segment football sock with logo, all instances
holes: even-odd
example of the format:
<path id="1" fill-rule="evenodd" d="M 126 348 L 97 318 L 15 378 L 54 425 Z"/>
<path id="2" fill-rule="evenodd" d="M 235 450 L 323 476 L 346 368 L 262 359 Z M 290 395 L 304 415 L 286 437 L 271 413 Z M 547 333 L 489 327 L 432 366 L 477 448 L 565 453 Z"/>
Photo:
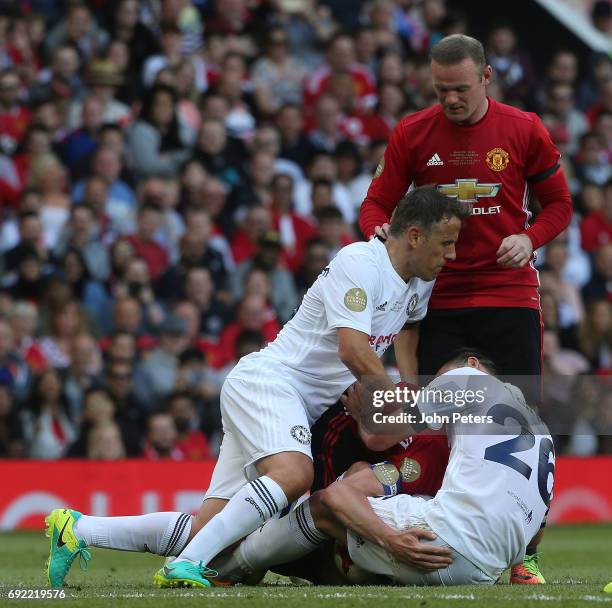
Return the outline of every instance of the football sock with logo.
<path id="1" fill-rule="evenodd" d="M 275 565 L 289 562 L 299 558 L 313 551 L 321 544 L 330 538 L 317 529 L 311 516 L 309 502 L 305 501 L 286 516 L 280 519 L 269 520 L 261 529 L 248 536 L 234 552 L 234 556 L 242 571 L 246 573 Z"/>
<path id="2" fill-rule="evenodd" d="M 203 562 L 205 566 L 221 551 L 233 543 L 248 535 L 272 516 L 286 507 L 288 503 L 287 498 L 281 487 L 272 479 L 267 476 L 263 476 L 246 484 L 234 495 L 221 512 L 211 519 L 195 536 L 184 551 L 178 556 L 177 561 L 185 560 L 195 562 Z"/>
<path id="3" fill-rule="evenodd" d="M 101 517 L 82 515 L 75 524 L 74 530 L 78 538 L 85 540 L 88 546 L 130 551 L 149 552 L 165 556 L 177 556 L 186 546 L 191 529 L 192 517 L 188 514 L 177 512 L 157 512 L 139 516 L 111 517 Z"/>

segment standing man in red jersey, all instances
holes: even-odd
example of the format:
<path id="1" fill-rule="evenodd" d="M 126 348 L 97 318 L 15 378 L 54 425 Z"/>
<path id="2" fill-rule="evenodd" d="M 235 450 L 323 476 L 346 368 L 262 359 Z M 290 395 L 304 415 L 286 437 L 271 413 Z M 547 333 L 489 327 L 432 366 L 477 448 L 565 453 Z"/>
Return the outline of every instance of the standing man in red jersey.
<path id="1" fill-rule="evenodd" d="M 533 251 L 550 241 L 568 226 L 572 213 L 572 202 L 559 161 L 560 155 L 538 117 L 486 97 L 486 88 L 492 78 L 492 68 L 486 64 L 484 50 L 480 41 L 464 35 L 452 35 L 441 40 L 431 51 L 432 79 L 440 103 L 406 117 L 394 129 L 361 208 L 359 222 L 364 235 L 386 237 L 389 219 L 397 203 L 411 185 L 435 184 L 443 194 L 472 206 L 472 215 L 465 223 L 457 244 L 457 256 L 439 275 L 431 297 L 428 315 L 413 332 L 404 332 L 404 345 L 397 344 L 395 352 L 401 352 L 399 367 L 423 374 L 435 374 L 454 351 L 467 345 L 485 350 L 496 363 L 501 374 L 537 375 L 541 373 L 541 347 L 542 331 L 537 273 L 533 265 Z M 528 551 L 524 565 L 513 568 L 511 582 L 533 584 L 545 582 L 538 567 L 534 544 Z M 532 225 L 528 204 L 533 193 L 543 208 Z"/>

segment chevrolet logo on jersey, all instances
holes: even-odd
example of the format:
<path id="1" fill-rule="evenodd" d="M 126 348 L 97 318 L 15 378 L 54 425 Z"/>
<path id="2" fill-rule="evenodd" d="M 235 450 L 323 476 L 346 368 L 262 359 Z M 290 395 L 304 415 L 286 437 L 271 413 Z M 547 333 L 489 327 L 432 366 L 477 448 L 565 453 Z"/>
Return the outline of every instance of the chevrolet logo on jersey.
<path id="1" fill-rule="evenodd" d="M 487 183 L 479 184 L 477 179 L 456 179 L 454 184 L 440 184 L 436 187 L 442 194 L 466 203 L 473 203 L 477 202 L 479 198 L 494 197 L 497 195 L 502 185 L 501 183 Z"/>

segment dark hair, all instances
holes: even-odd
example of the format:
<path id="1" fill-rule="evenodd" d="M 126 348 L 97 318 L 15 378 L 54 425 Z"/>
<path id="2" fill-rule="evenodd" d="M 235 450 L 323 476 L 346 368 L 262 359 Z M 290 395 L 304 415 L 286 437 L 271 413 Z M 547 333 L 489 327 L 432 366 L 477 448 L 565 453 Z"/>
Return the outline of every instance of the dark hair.
<path id="1" fill-rule="evenodd" d="M 294 179 L 290 174 L 286 173 L 278 173 L 273 176 L 271 183 L 271 187 L 275 187 L 279 181 L 283 179 L 288 180 L 290 181 L 292 188 L 294 184 Z"/>
<path id="2" fill-rule="evenodd" d="M 343 220 L 342 214 L 338 208 L 334 206 L 330 205 L 321 208 L 315 211 L 314 215 L 318 222 L 321 223 L 327 220 Z"/>
<path id="3" fill-rule="evenodd" d="M 390 224 L 389 235 L 393 237 L 399 237 L 410 225 L 417 225 L 426 231 L 430 231 L 433 226 L 442 220 L 456 217 L 463 221 L 470 215 L 471 207 L 466 204 L 450 198 L 441 193 L 434 186 L 424 186 L 412 190 L 401 199 L 392 215 Z"/>
<path id="4" fill-rule="evenodd" d="M 245 345 L 252 344 L 257 344 L 261 349 L 264 344 L 264 340 L 263 336 L 260 332 L 251 330 L 243 330 L 238 336 L 235 343 L 235 350 L 238 351 Z"/>
<path id="5" fill-rule="evenodd" d="M 176 390 L 170 393 L 166 399 L 168 406 L 175 400 L 180 399 L 188 399 L 195 407 L 195 403 L 193 395 L 189 391 L 185 390 Z M 167 413 L 166 411 L 161 413 Z"/>
<path id="6" fill-rule="evenodd" d="M 326 178 L 318 178 L 312 181 L 312 189 L 314 192 L 314 189 L 322 186 L 327 188 L 331 191 L 333 187 L 333 185 L 332 181 Z"/>
<path id="7" fill-rule="evenodd" d="M 178 103 L 178 95 L 174 87 L 164 84 L 156 84 L 145 92 L 143 104 L 140 112 L 139 119 L 148 123 L 157 129 L 152 117 L 154 103 L 158 94 L 166 94 L 171 96 L 173 108 L 173 117 L 168 127 L 167 131 L 161 138 L 160 152 L 183 148 L 183 144 L 180 139 L 178 119 L 176 110 Z"/>
<path id="8" fill-rule="evenodd" d="M 491 357 L 483 350 L 471 347 L 461 347 L 455 351 L 447 362 L 448 363 L 467 363 L 468 357 L 474 357 L 478 359 L 481 365 L 483 365 L 493 375 L 497 375 L 497 366 Z"/>
<path id="9" fill-rule="evenodd" d="M 485 53 L 482 43 L 476 39 L 462 34 L 454 34 L 444 38 L 432 48 L 430 56 L 432 61 L 445 66 L 455 65 L 466 59 L 471 59 L 474 63 L 481 74 L 486 65 Z"/>

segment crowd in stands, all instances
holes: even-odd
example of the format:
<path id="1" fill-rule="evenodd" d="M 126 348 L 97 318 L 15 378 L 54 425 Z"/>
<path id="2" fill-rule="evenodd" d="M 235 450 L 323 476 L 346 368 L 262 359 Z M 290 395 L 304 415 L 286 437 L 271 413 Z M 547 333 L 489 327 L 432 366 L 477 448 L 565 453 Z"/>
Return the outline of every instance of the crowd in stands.
<path id="1" fill-rule="evenodd" d="M 115 459 L 133 457 L 191 460 L 215 455 L 220 441 L 219 393 L 224 377 L 238 359 L 272 341 L 315 279 L 341 247 L 361 238 L 356 223 L 360 206 L 391 130 L 403 116 L 434 103 L 427 50 L 445 34 L 471 31 L 465 15 L 448 10 L 444 0 L 356 0 L 350 5 L 329 0 L 133 0 L 73 2 L 55 0 L 0 2 L 0 457 Z M 484 43 L 496 75 L 488 93 L 497 99 L 540 114 L 559 149 L 576 207 L 571 226 L 538 255 L 545 336 L 544 365 L 548 377 L 563 380 L 564 391 L 552 390 L 548 401 L 574 404 L 571 428 L 584 439 L 564 441 L 564 451 L 585 454 L 612 452 L 611 438 L 600 436 L 603 416 L 612 424 L 612 403 L 606 377 L 612 368 L 612 59 L 596 53 L 583 62 L 570 50 L 553 47 L 545 71 L 538 73 L 512 24 L 493 24 Z M 604 11 L 596 24 L 610 35 L 612 20 Z M 597 374 L 603 381 L 585 386 L 582 377 Z"/>

